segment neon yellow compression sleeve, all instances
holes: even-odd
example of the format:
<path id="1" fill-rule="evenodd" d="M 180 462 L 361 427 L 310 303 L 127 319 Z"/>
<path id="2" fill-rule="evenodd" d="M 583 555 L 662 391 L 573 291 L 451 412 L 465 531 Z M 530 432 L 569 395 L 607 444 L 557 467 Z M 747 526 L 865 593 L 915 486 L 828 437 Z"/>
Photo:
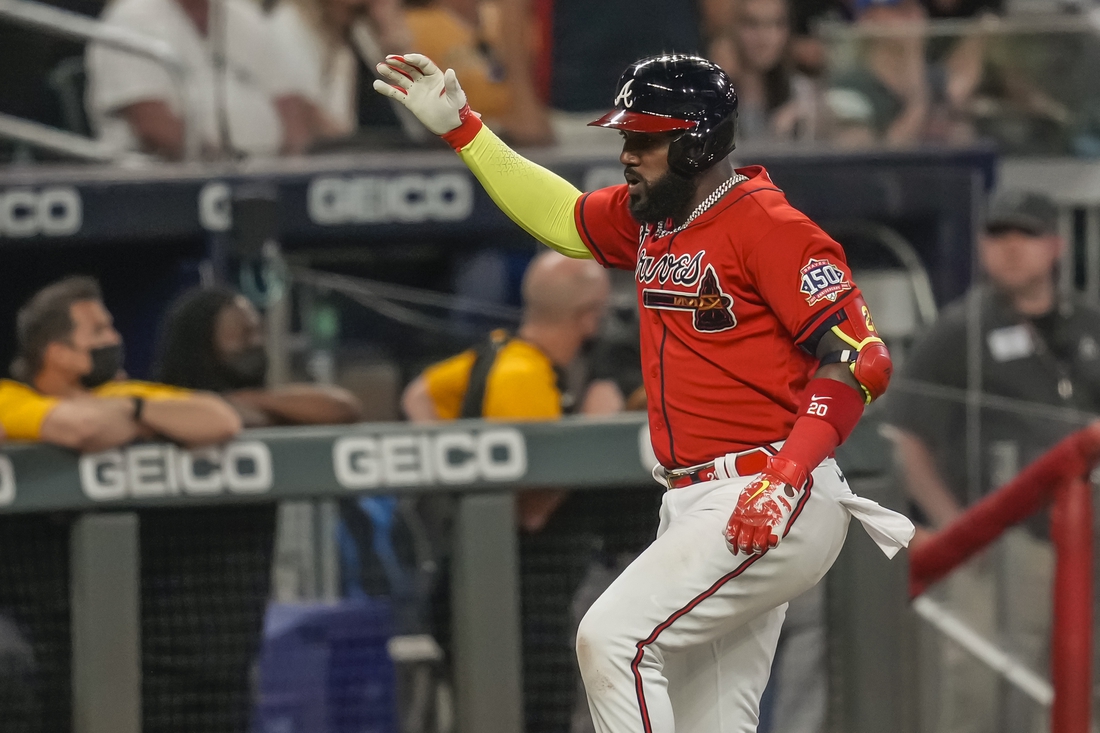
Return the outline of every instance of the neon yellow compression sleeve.
<path id="1" fill-rule="evenodd" d="M 510 148 L 484 125 L 472 140 L 458 153 L 500 209 L 527 232 L 539 241 L 566 256 L 578 259 L 593 258 L 577 231 L 574 217 L 574 207 L 582 192 L 558 175 L 522 157 Z"/>

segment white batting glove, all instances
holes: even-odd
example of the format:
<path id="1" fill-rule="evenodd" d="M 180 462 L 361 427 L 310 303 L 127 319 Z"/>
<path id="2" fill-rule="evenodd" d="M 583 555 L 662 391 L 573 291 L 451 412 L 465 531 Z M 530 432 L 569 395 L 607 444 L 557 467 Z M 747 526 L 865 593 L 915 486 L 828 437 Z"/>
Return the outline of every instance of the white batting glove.
<path id="1" fill-rule="evenodd" d="M 397 101 L 409 109 L 426 128 L 437 135 L 443 135 L 460 127 L 471 112 L 464 92 L 461 88 L 453 70 L 441 71 L 430 59 L 420 54 L 388 55 L 385 62 L 377 65 L 378 73 L 388 81 L 376 80 L 372 84 L 376 91 Z"/>

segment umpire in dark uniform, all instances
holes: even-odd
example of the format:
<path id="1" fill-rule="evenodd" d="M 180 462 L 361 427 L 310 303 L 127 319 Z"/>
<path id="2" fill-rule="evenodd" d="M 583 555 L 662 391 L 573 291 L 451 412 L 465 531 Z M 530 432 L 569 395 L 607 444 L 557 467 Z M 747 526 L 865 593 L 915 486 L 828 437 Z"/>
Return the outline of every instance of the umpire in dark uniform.
<path id="1" fill-rule="evenodd" d="M 1100 310 L 1057 290 L 1058 264 L 1066 246 L 1057 233 L 1057 209 L 1049 199 L 1036 193 L 1008 192 L 994 199 L 978 248 L 984 279 L 958 301 L 946 307 L 937 323 L 914 345 L 888 398 L 889 417 L 907 490 L 921 519 L 938 528 L 950 522 L 969 504 L 1003 484 L 1065 436 L 1094 419 L 1100 411 Z M 1035 669 L 1043 669 L 1049 630 L 1049 581 L 1054 558 L 1047 537 L 1048 517 L 1043 513 L 1027 523 L 1027 530 L 1008 534 L 996 562 L 964 569 L 950 601 L 972 623 L 1000 636 Z M 988 670 L 947 669 L 944 675 L 959 680 L 957 700 L 940 700 L 952 729 L 975 731 L 1031 731 L 1042 710 L 1011 693 L 1003 706 L 997 704 L 997 689 Z M 990 565 L 999 564 L 1003 571 L 998 575 Z"/>

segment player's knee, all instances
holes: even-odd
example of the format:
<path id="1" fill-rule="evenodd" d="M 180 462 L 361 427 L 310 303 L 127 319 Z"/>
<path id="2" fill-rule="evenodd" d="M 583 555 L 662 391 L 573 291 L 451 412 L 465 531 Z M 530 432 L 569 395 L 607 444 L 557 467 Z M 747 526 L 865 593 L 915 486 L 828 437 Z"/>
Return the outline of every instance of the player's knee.
<path id="1" fill-rule="evenodd" d="M 627 658 L 627 664 L 634 645 L 621 635 L 622 622 L 616 624 L 612 614 L 597 603 L 585 614 L 578 628 L 576 650 L 579 666 L 583 674 L 587 676 L 592 670 L 613 668 L 617 666 L 614 662 L 620 657 Z"/>

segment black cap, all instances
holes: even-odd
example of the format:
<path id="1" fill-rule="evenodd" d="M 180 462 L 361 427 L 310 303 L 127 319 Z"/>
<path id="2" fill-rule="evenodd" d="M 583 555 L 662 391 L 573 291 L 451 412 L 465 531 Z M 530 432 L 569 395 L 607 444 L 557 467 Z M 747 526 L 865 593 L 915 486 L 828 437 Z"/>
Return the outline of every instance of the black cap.
<path id="1" fill-rule="evenodd" d="M 1035 192 L 1013 191 L 1006 191 L 995 196 L 990 205 L 986 226 L 986 231 L 1010 230 L 1018 230 L 1034 236 L 1042 236 L 1056 233 L 1058 229 L 1058 210 L 1053 201 L 1044 195 Z"/>

